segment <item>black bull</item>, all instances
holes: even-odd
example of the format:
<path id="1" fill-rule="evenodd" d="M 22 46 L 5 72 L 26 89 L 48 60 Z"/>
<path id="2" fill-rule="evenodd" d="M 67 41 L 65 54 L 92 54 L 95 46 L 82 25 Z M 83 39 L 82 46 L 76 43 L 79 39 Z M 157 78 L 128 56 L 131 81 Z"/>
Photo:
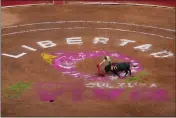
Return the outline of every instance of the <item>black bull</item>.
<path id="1" fill-rule="evenodd" d="M 131 75 L 131 68 L 130 70 L 131 64 L 134 68 L 136 66 L 134 66 L 129 62 L 120 62 L 118 63 L 113 63 L 106 66 L 105 65 L 105 69 L 106 73 L 111 72 L 116 75 L 120 78 L 119 72 L 121 71 L 125 71 L 125 76 L 123 77 L 126 77 L 129 71 L 130 77 Z M 111 65 L 113 65 L 113 69 L 111 71 Z"/>

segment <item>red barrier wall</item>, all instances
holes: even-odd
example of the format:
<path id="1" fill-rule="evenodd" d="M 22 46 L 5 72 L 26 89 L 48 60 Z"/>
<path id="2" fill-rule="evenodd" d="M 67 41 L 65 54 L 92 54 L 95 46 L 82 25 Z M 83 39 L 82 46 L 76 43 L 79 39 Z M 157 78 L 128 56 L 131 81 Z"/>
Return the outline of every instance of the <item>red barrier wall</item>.
<path id="1" fill-rule="evenodd" d="M 132 3 L 145 4 L 150 4 L 159 5 L 168 6 L 172 6 L 172 7 L 176 6 L 176 1 L 174 0 L 139 0 L 129 1 L 119 0 L 115 0 L 118 2 L 124 3 L 122 2 Z"/>
<path id="2" fill-rule="evenodd" d="M 30 4 L 34 4 L 47 3 L 52 3 L 52 0 L 34 0 L 36 1 L 32 0 L 26 0 L 28 1 L 24 0 L 1 0 L 1 6 L 10 6 L 17 5 Z"/>
<path id="3" fill-rule="evenodd" d="M 64 0 L 60 0 L 56 1 L 52 0 L 1 0 L 1 6 L 10 6 L 17 5 L 32 4 L 43 4 L 41 3 L 47 4 L 51 3 L 52 5 L 52 3 L 59 4 L 63 4 L 64 2 Z"/>
<path id="4" fill-rule="evenodd" d="M 172 6 L 172 7 L 176 6 L 176 0 L 64 0 L 67 2 L 75 2 L 73 1 L 82 2 L 109 2 L 124 3 L 135 3 L 138 4 L 136 3 L 141 4 L 150 4 L 157 5 L 168 6 Z"/>
<path id="5" fill-rule="evenodd" d="M 35 4 L 46 3 L 46 4 L 50 3 L 59 4 L 63 4 L 67 2 L 71 2 L 75 1 L 80 2 L 110 2 L 125 3 L 131 3 L 146 4 L 162 5 L 165 6 L 176 6 L 176 1 L 174 0 L 135 0 L 131 1 L 121 0 L 1 0 L 1 6 L 9 6 L 18 5 L 31 4 Z"/>

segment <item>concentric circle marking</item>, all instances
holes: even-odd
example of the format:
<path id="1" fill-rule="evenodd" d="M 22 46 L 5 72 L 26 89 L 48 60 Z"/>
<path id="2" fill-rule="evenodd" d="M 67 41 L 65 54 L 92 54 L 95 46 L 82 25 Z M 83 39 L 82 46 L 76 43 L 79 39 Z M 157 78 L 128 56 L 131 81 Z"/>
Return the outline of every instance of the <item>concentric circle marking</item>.
<path id="1" fill-rule="evenodd" d="M 127 57 L 129 59 L 127 60 L 133 64 L 137 65 L 137 67 L 131 67 L 132 74 L 138 72 L 142 70 L 142 67 L 139 62 L 131 58 L 119 53 L 108 52 L 102 51 L 95 51 L 93 52 L 82 52 L 78 53 L 66 52 L 62 52 L 54 53 L 55 57 L 57 55 L 59 55 L 59 57 L 54 59 L 54 63 L 53 65 L 54 67 L 65 75 L 68 75 L 73 77 L 74 78 L 82 78 L 88 80 L 109 80 L 109 76 L 102 77 L 98 77 L 94 75 L 90 75 L 85 73 L 78 72 L 78 70 L 76 68 L 76 64 L 80 61 L 86 59 L 92 59 L 97 57 L 106 55 L 111 57 L 125 61 Z M 124 74 L 122 71 L 121 76 L 124 76 Z M 96 69 L 96 66 L 95 67 Z"/>
<path id="2" fill-rule="evenodd" d="M 53 24 L 57 24 L 72 23 L 86 23 L 101 24 L 113 24 L 132 26 L 147 28 L 156 29 L 167 31 L 175 32 L 175 30 L 173 29 L 171 29 L 160 27 L 146 25 L 142 25 L 131 23 L 122 22 L 114 21 L 81 21 L 77 20 L 75 21 L 55 21 L 51 22 L 53 21 L 47 22 L 43 22 L 33 23 L 18 25 L 9 26 L 2 28 L 4 29 L 15 28 L 22 27 L 31 26 L 38 25 Z"/>

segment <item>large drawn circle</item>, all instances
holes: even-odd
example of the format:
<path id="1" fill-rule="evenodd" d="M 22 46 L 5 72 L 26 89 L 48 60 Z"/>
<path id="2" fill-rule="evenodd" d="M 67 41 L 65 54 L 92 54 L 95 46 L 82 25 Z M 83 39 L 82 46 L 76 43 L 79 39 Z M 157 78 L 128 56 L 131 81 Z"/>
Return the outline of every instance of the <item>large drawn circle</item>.
<path id="1" fill-rule="evenodd" d="M 53 54 L 58 56 L 59 57 L 55 59 L 54 62 L 53 66 L 58 70 L 65 75 L 68 75 L 73 77 L 74 78 L 82 78 L 87 80 L 98 79 L 103 80 L 107 80 L 108 78 L 107 76 L 103 77 L 97 77 L 94 75 L 89 75 L 85 73 L 81 73 L 77 71 L 76 66 L 76 64 L 77 62 L 88 58 L 89 59 L 90 59 L 101 56 L 108 56 L 119 59 L 125 61 L 131 62 L 134 65 L 138 65 L 135 67 L 131 67 L 132 73 L 134 73 L 138 72 L 142 70 L 142 67 L 138 61 L 133 59 L 132 58 L 119 53 L 108 52 L 102 51 L 94 51 L 90 52 L 81 52 L 77 53 L 71 52 L 61 52 L 55 53 Z M 125 73 L 121 73 L 122 77 Z"/>

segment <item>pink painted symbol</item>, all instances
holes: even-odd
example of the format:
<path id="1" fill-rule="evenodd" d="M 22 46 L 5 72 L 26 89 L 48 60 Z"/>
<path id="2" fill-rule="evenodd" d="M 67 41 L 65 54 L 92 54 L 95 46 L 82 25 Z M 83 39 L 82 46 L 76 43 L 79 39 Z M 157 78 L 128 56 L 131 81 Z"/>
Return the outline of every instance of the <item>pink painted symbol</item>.
<path id="1" fill-rule="evenodd" d="M 55 100 L 56 96 L 56 94 L 45 90 L 46 91 L 43 90 L 41 91 L 39 91 L 40 100 L 42 101 L 46 101 Z"/>
<path id="2" fill-rule="evenodd" d="M 36 88 L 39 95 L 41 101 L 48 101 L 55 100 L 57 96 L 59 96 L 63 94 L 64 93 L 64 89 L 62 88 L 58 89 L 60 90 L 55 91 L 51 91 L 44 89 L 43 88 L 43 87 L 47 87 L 54 86 L 53 84 L 46 83 L 42 84 L 38 83 L 34 85 Z"/>
<path id="3" fill-rule="evenodd" d="M 167 91 L 163 89 L 154 89 L 154 90 L 149 88 L 149 89 L 136 90 L 132 92 L 131 91 L 130 97 L 134 100 L 146 100 L 161 101 L 167 101 L 168 99 Z"/>
<path id="4" fill-rule="evenodd" d="M 152 95 L 152 100 L 157 101 L 168 101 L 169 100 L 167 91 L 164 89 L 159 89 L 155 91 L 154 91 Z"/>
<path id="5" fill-rule="evenodd" d="M 125 90 L 123 89 L 113 89 L 109 91 L 105 91 L 104 89 L 94 88 L 96 89 L 92 89 L 92 91 L 97 98 L 104 100 L 115 100 L 119 95 L 120 97 L 120 94 Z"/>
<path id="6" fill-rule="evenodd" d="M 150 88 L 146 89 L 137 89 L 134 91 L 130 93 L 130 98 L 133 100 L 137 101 L 142 100 L 142 101 L 144 100 L 151 101 L 149 100 L 155 101 L 159 101 L 163 102 L 168 100 L 168 98 L 167 91 L 164 89 L 153 89 Z M 65 91 L 66 93 L 66 88 L 68 88 L 67 84 L 69 87 L 74 86 L 69 83 L 62 83 L 58 84 L 63 86 L 57 90 L 53 91 L 50 91 L 42 88 L 45 86 L 54 86 L 56 85 L 45 83 L 43 84 L 37 84 L 35 85 L 39 94 L 40 100 L 43 101 L 49 101 L 54 100 L 58 97 L 64 94 Z M 120 96 L 125 90 L 126 89 L 120 88 L 116 88 L 107 90 L 99 88 L 93 88 L 92 91 L 93 94 L 97 99 L 102 100 L 118 100 L 118 99 Z M 80 102 L 84 100 L 84 95 L 85 89 L 81 87 L 78 88 L 74 88 L 73 87 L 71 97 L 72 95 L 72 101 L 76 102 Z M 86 99 L 86 96 L 85 97 Z"/>
<path id="7" fill-rule="evenodd" d="M 82 78 L 88 80 L 99 80 L 99 77 L 95 76 L 93 72 L 92 75 L 89 75 L 85 73 L 78 72 L 78 70 L 76 68 L 76 64 L 80 61 L 86 59 L 92 59 L 93 62 L 93 58 L 95 58 L 101 56 L 109 56 L 123 61 L 127 61 L 126 59 L 128 59 L 128 61 L 131 61 L 133 62 L 131 63 L 138 64 L 136 68 L 130 68 L 132 69 L 132 73 L 134 73 L 138 72 L 142 70 L 140 63 L 135 60 L 131 58 L 126 56 L 119 53 L 114 53 L 102 51 L 95 51 L 91 52 L 77 52 L 79 53 L 73 52 L 60 52 L 54 53 L 55 56 L 59 56 L 58 57 L 54 59 L 54 65 L 53 63 L 54 68 L 55 68 L 65 75 L 68 75 L 73 77 L 74 78 Z M 106 76 L 101 77 L 101 80 L 104 81 L 110 80 L 108 75 Z M 121 73 L 121 75 L 124 75 L 124 73 Z M 96 69 L 96 64 L 95 67 Z"/>

